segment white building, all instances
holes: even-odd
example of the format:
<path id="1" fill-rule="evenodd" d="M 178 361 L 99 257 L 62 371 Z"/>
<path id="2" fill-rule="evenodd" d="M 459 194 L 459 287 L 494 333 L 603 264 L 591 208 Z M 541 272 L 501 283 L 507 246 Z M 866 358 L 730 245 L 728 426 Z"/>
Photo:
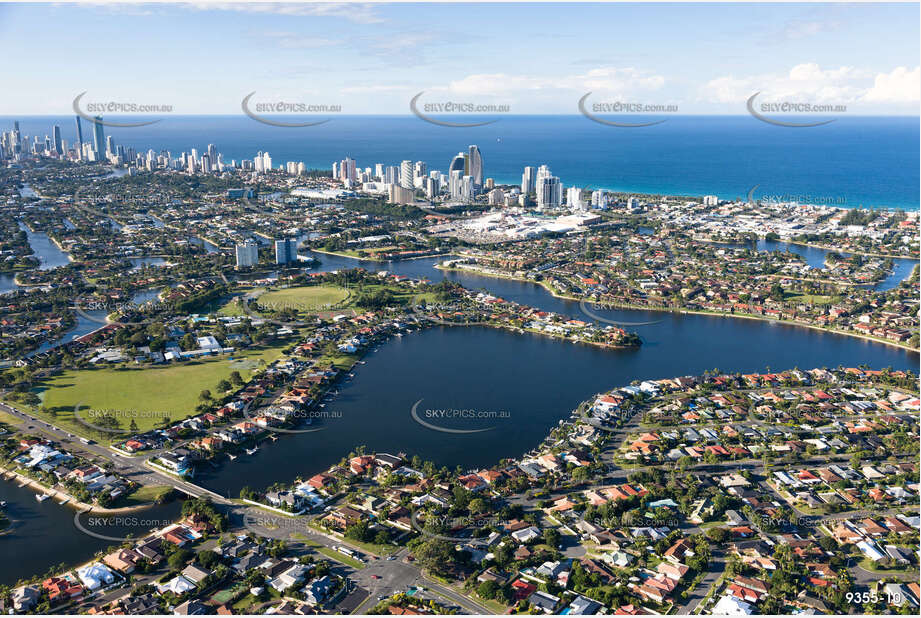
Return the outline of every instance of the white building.
<path id="1" fill-rule="evenodd" d="M 562 203 L 562 195 L 563 187 L 559 178 L 554 176 L 539 174 L 536 183 L 536 187 L 537 205 L 538 209 L 559 208 Z"/>
<path id="2" fill-rule="evenodd" d="M 414 169 L 413 162 L 409 160 L 401 161 L 399 185 L 405 189 L 414 189 Z"/>
<path id="3" fill-rule="evenodd" d="M 536 169 L 531 166 L 526 166 L 522 175 L 521 188 L 521 192 L 526 195 L 535 192 L 536 186 Z"/>
<path id="4" fill-rule="evenodd" d="M 253 240 L 248 240 L 242 244 L 237 244 L 235 247 L 236 259 L 236 267 L 241 268 L 255 266 L 258 262 L 258 246 Z"/>
<path id="5" fill-rule="evenodd" d="M 582 190 L 578 187 L 570 187 L 566 193 L 566 202 L 571 210 L 581 210 L 585 209 L 585 205 L 582 199 Z"/>

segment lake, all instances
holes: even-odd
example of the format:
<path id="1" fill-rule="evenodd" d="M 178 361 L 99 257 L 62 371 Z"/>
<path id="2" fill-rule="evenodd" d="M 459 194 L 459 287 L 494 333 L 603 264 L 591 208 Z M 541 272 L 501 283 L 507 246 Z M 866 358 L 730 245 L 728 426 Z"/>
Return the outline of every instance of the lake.
<path id="1" fill-rule="evenodd" d="M 640 349 L 610 350 L 565 342 L 531 334 L 518 334 L 482 327 L 438 327 L 391 340 L 365 358 L 367 365 L 356 365 L 354 380 L 344 382 L 324 411 L 342 415 L 323 420 L 323 431 L 285 436 L 260 448 L 256 455 L 240 458 L 217 469 L 202 469 L 195 481 L 224 495 L 236 496 L 243 485 L 259 488 L 322 471 L 360 444 L 384 451 L 417 454 L 448 466 L 476 467 L 490 465 L 505 457 L 516 457 L 538 445 L 549 429 L 580 403 L 594 394 L 638 380 L 698 374 L 709 369 L 746 372 L 844 365 L 917 369 L 918 353 L 846 336 L 771 322 L 700 315 L 683 315 L 645 311 L 600 311 L 605 317 L 637 322 L 662 320 L 656 324 L 628 328 L 641 334 L 643 345 Z M 411 276 L 447 277 L 473 289 L 485 288 L 503 298 L 586 320 L 577 303 L 556 298 L 535 284 L 432 269 L 433 258 L 380 265 L 361 263 L 370 270 L 386 269 Z M 494 430 L 461 436 L 433 431 L 411 420 L 410 409 L 421 398 L 425 409 L 457 408 L 510 413 Z M 320 254 L 322 271 L 355 266 L 355 260 Z"/>

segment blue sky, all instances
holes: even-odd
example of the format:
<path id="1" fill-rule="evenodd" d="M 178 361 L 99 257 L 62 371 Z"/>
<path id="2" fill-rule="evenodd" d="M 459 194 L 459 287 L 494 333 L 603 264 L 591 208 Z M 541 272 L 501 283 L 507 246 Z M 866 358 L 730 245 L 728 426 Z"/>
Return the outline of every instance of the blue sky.
<path id="1" fill-rule="evenodd" d="M 592 101 L 677 105 L 681 113 L 745 113 L 745 100 L 759 90 L 767 100 L 847 105 L 848 112 L 871 114 L 918 114 L 919 99 L 919 4 L 377 4 L 199 4 L 89 5 L 0 4 L 0 43 L 4 52 L 0 114 L 68 114 L 75 95 L 87 90 L 86 100 L 171 105 L 176 114 L 239 113 L 241 97 L 256 90 L 254 100 L 340 105 L 344 114 L 409 114 L 409 99 L 425 90 L 422 101 L 509 105 L 511 113 L 577 113 L 578 98 L 592 90 Z"/>

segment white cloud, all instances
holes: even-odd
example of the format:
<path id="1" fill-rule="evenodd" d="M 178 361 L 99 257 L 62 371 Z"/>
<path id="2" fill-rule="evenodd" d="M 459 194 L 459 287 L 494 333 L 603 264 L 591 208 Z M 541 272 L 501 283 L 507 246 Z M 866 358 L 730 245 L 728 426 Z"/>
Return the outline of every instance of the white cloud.
<path id="1" fill-rule="evenodd" d="M 212 3 L 201 2 L 197 3 L 187 3 L 182 6 L 202 11 L 216 10 L 231 11 L 301 17 L 334 17 L 343 18 L 356 23 L 367 24 L 381 23 L 385 20 L 377 12 L 376 7 L 370 4 L 346 3 L 296 3 L 274 2 L 244 3 Z"/>
<path id="2" fill-rule="evenodd" d="M 768 74 L 740 77 L 731 75 L 718 77 L 707 82 L 699 91 L 699 98 L 704 101 L 719 103 L 742 103 L 755 93 L 760 92 L 759 101 L 785 101 L 846 104 L 858 102 L 864 98 L 870 86 L 871 73 L 854 67 L 844 66 L 833 68 L 823 68 L 815 63 L 803 63 L 792 67 L 787 74 Z"/>
<path id="3" fill-rule="evenodd" d="M 903 103 L 918 102 L 921 97 L 921 66 L 910 69 L 903 67 L 898 67 L 889 73 L 880 73 L 875 76 L 873 87 L 869 89 L 863 97 L 864 101 L 884 103 Z"/>
<path id="4" fill-rule="evenodd" d="M 272 32 L 264 32 L 258 33 L 258 36 L 264 37 L 274 41 L 279 47 L 287 49 L 312 49 L 336 46 L 341 44 L 340 40 L 317 37 L 306 36 L 298 33 L 282 31 L 276 31 Z"/>
<path id="5" fill-rule="evenodd" d="M 837 30 L 841 24 L 838 20 L 791 20 L 785 24 L 783 31 L 783 38 L 790 40 L 796 40 L 809 38 L 824 32 L 831 32 Z"/>
<path id="6" fill-rule="evenodd" d="M 595 93 L 622 96 L 635 96 L 661 89 L 665 83 L 664 76 L 648 73 L 634 68 L 600 67 L 580 74 L 553 76 L 514 75 L 503 73 L 483 73 L 467 75 L 461 79 L 452 81 L 445 87 L 431 88 L 436 91 L 446 91 L 453 94 L 473 96 L 507 96 L 515 93 L 526 92 L 530 94 L 555 94 L 562 90 L 569 90 L 580 94 L 590 91 Z"/>

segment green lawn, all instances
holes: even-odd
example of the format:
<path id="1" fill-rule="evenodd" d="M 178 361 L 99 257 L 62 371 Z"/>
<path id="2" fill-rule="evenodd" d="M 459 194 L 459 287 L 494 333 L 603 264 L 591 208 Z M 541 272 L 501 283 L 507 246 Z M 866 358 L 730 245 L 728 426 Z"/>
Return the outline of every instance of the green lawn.
<path id="1" fill-rule="evenodd" d="M 829 304 L 834 304 L 840 302 L 842 298 L 841 296 L 815 295 L 814 294 L 789 294 L 785 296 L 785 302 L 790 302 L 812 304 L 822 305 Z"/>
<path id="2" fill-rule="evenodd" d="M 318 286 L 302 286 L 273 290 L 260 295 L 257 301 L 258 305 L 265 305 L 276 310 L 280 310 L 288 308 L 306 312 L 314 312 L 327 310 L 349 298 L 350 294 L 349 290 L 338 286 L 326 285 Z"/>
<path id="3" fill-rule="evenodd" d="M 108 368 L 76 370 L 68 370 L 45 381 L 40 392 L 44 405 L 51 413 L 35 412 L 58 426 L 78 434 L 109 442 L 115 442 L 129 434 L 122 432 L 102 432 L 91 429 L 74 417 L 74 407 L 80 405 L 80 417 L 93 424 L 105 410 L 119 411 L 112 414 L 120 423 L 120 429 L 128 429 L 133 418 L 140 432 L 159 425 L 165 416 L 175 421 L 195 415 L 201 390 L 208 389 L 217 397 L 216 387 L 219 381 L 229 378 L 232 371 L 239 370 L 245 381 L 251 374 L 251 369 L 258 367 L 260 358 L 267 364 L 280 357 L 286 345 L 242 351 L 233 355 L 234 361 L 225 356 L 152 367 Z"/>
<path id="4" fill-rule="evenodd" d="M 0 411 L 0 424 L 4 424 L 11 428 L 15 427 L 21 424 L 20 419 L 6 412 Z"/>
<path id="5" fill-rule="evenodd" d="M 854 556 L 858 561 L 858 566 L 867 571 L 879 574 L 882 576 L 889 575 L 908 575 L 917 574 L 918 569 L 909 565 L 898 567 L 883 567 L 874 562 L 861 554 L 855 554 Z"/>
<path id="6" fill-rule="evenodd" d="M 245 315 L 241 305 L 237 298 L 233 298 L 217 310 L 218 315 L 230 317 L 236 317 Z"/>
<path id="7" fill-rule="evenodd" d="M 121 506 L 133 506 L 143 504 L 155 503 L 159 498 L 173 490 L 172 486 L 162 485 L 143 485 L 134 492 L 125 498 Z"/>

